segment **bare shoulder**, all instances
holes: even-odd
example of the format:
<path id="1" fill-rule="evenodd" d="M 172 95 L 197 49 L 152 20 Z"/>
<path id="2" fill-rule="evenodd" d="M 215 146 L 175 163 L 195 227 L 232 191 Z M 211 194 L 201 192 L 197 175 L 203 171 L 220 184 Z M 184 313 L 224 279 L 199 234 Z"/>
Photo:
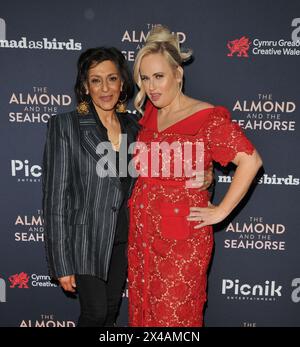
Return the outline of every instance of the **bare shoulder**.
<path id="1" fill-rule="evenodd" d="M 194 112 L 200 111 L 206 109 L 212 108 L 216 107 L 212 104 L 204 101 L 193 99 L 194 100 L 194 104 L 193 106 Z"/>

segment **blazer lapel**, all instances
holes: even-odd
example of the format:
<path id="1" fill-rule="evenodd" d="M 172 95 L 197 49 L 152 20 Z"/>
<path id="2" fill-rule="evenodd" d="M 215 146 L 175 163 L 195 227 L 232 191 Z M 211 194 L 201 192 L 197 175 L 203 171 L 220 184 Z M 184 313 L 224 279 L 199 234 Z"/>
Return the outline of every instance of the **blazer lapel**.
<path id="1" fill-rule="evenodd" d="M 105 133 L 105 130 L 100 127 L 93 113 L 89 113 L 88 115 L 79 115 L 80 137 L 81 145 L 94 160 L 97 164 L 99 161 L 105 154 L 97 152 L 97 148 L 101 143 L 106 146 L 102 148 L 109 148 L 112 152 L 113 150 L 109 141 Z M 108 160 L 109 177 L 114 184 L 121 190 L 121 184 L 120 180 L 118 176 L 118 172 L 115 164 L 117 164 L 112 160 Z"/>

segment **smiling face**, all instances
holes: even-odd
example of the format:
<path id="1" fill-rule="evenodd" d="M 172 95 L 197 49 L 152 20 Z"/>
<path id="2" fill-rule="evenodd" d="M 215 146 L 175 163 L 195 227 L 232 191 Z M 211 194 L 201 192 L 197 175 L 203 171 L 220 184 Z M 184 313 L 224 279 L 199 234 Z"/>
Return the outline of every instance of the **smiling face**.
<path id="1" fill-rule="evenodd" d="M 87 81 L 85 85 L 86 90 L 90 95 L 97 111 L 102 112 L 107 112 L 112 111 L 115 107 L 119 99 L 120 94 L 122 89 L 122 83 L 120 74 L 115 64 L 111 60 L 106 60 L 96 65 L 91 67 L 88 72 Z"/>
<path id="2" fill-rule="evenodd" d="M 163 54 L 159 53 L 155 53 L 144 56 L 141 61 L 140 68 L 140 74 L 142 85 L 148 97 L 154 105 L 154 106 L 158 108 L 162 108 L 167 106 L 179 95 L 180 89 L 179 87 L 182 80 L 183 71 L 181 67 L 173 68 L 170 64 L 167 59 Z"/>

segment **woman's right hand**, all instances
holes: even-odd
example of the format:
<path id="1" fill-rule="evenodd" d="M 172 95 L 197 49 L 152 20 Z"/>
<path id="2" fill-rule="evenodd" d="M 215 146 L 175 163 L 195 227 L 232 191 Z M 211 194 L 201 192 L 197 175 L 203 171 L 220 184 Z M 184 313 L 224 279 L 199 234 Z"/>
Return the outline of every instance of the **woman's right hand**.
<path id="1" fill-rule="evenodd" d="M 77 290 L 74 289 L 76 288 L 75 275 L 68 275 L 70 276 L 66 276 L 58 278 L 58 280 L 60 284 L 65 291 L 68 291 L 73 293 Z"/>

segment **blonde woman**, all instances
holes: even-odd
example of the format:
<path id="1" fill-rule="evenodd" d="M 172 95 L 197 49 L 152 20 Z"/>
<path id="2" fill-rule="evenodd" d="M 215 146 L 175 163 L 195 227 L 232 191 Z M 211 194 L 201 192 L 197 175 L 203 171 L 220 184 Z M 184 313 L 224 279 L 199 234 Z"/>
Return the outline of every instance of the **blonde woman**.
<path id="1" fill-rule="evenodd" d="M 188 186 L 186 182 L 188 178 L 183 174 L 178 178 L 171 169 L 169 176 L 164 175 L 165 157 L 160 156 L 161 162 L 156 173 L 141 171 L 129 202 L 130 210 L 130 224 L 128 254 L 129 267 L 128 271 L 129 289 L 129 320 L 131 326 L 175 326 L 195 327 L 203 325 L 203 308 L 206 298 L 207 270 L 210 262 L 213 245 L 213 234 L 212 225 L 220 222 L 228 216 L 243 198 L 262 163 L 261 157 L 236 123 L 231 122 L 229 111 L 225 108 L 192 98 L 182 93 L 183 70 L 182 63 L 191 56 L 191 52 L 181 52 L 177 37 L 164 27 L 158 25 L 150 33 L 145 45 L 138 53 L 134 68 L 134 77 L 139 89 L 134 105 L 144 115 L 140 121 L 142 127 L 137 140 L 145 144 L 139 152 L 149 157 L 149 161 L 155 156 L 153 143 L 183 144 L 190 143 L 194 145 L 200 142 L 204 147 L 204 171 L 215 161 L 225 165 L 232 161 L 237 167 L 234 178 L 226 194 L 218 206 L 210 205 L 208 190 L 201 191 Z M 170 151 L 169 163 L 174 164 L 175 153 Z M 197 160 L 193 151 L 192 163 L 194 168 Z M 141 108 L 146 103 L 145 111 Z"/>

